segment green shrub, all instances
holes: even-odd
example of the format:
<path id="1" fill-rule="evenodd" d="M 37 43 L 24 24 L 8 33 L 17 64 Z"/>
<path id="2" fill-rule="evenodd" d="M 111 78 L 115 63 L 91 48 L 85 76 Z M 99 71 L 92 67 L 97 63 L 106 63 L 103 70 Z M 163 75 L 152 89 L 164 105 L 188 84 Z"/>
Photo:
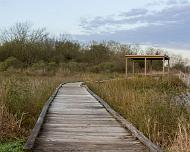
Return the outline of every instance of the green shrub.
<path id="1" fill-rule="evenodd" d="M 8 58 L 4 61 L 0 63 L 0 71 L 6 71 L 7 69 L 12 67 L 13 68 L 22 68 L 23 67 L 23 63 L 16 58 L 14 57 L 10 57 Z"/>
<path id="2" fill-rule="evenodd" d="M 47 69 L 46 67 L 47 71 L 51 71 L 56 72 L 57 66 L 58 66 L 55 62 L 51 62 L 47 64 Z"/>
<path id="3" fill-rule="evenodd" d="M 68 70 L 74 72 L 84 72 L 88 70 L 86 70 L 88 66 L 88 64 L 84 63 L 80 63 L 72 61 L 73 62 L 62 63 L 60 64 L 62 69 L 64 70 Z"/>
<path id="4" fill-rule="evenodd" d="M 89 67 L 89 71 L 98 73 L 101 72 L 114 72 L 115 68 L 115 67 L 114 63 L 109 62 L 105 62 L 91 67 Z"/>
<path id="5" fill-rule="evenodd" d="M 32 69 L 35 70 L 44 70 L 45 72 L 46 67 L 46 63 L 42 60 L 39 61 L 39 62 L 32 64 Z"/>
<path id="6" fill-rule="evenodd" d="M 14 142 L 3 143 L 1 144 L 0 142 L 0 152 L 23 152 L 23 146 L 24 142 L 22 141 L 16 141 Z"/>
<path id="7" fill-rule="evenodd" d="M 35 74 L 40 75 L 44 75 L 48 76 L 46 75 L 50 76 L 55 75 L 56 72 L 58 68 L 58 66 L 55 62 L 51 62 L 47 63 L 42 60 L 38 62 L 33 64 L 31 69 Z"/>
<path id="8" fill-rule="evenodd" d="M 4 86 L 6 90 L 7 94 L 5 101 L 6 101 L 5 103 L 10 111 L 12 112 L 10 113 L 17 114 L 19 118 L 20 116 L 21 118 L 22 113 L 26 113 L 28 109 L 29 108 L 26 108 L 31 106 L 29 100 L 30 102 L 31 98 L 32 95 L 30 81 L 26 78 L 18 78 L 12 77 L 12 78 L 7 80 L 4 82 Z"/>

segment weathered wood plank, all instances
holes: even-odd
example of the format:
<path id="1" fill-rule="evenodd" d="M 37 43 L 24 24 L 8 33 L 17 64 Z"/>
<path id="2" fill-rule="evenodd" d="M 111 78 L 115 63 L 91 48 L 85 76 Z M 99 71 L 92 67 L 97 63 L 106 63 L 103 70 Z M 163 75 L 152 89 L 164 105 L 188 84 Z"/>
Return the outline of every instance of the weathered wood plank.
<path id="1" fill-rule="evenodd" d="M 141 143 L 142 144 L 140 141 L 136 140 L 133 141 L 132 139 L 126 140 L 127 139 L 123 140 L 124 139 L 118 139 L 114 137 L 113 138 L 109 137 L 110 138 L 102 137 L 96 137 L 92 138 L 92 137 L 90 138 L 86 137 L 82 137 L 82 136 L 77 138 L 76 136 L 75 138 L 72 136 L 68 138 L 57 137 L 53 137 L 43 136 L 44 137 L 39 137 L 38 139 L 44 142 L 52 141 L 53 142 L 63 142 L 61 143 L 68 142 L 78 142 L 80 145 L 80 142 L 83 142 L 96 143 L 94 142 L 99 143 L 105 143 L 109 144 L 114 143 L 124 143 L 139 144 Z"/>
<path id="2" fill-rule="evenodd" d="M 86 150 L 84 149 L 93 150 L 98 150 L 99 148 L 99 151 L 101 146 L 101 150 L 127 150 L 125 149 L 129 150 L 132 149 L 141 150 L 145 147 L 142 146 L 142 144 L 126 143 L 110 143 L 112 144 L 100 143 L 96 142 L 94 143 L 86 142 L 88 143 L 84 142 L 80 142 L 80 146 L 78 143 L 79 142 L 64 142 L 66 143 L 58 142 L 53 142 L 49 141 L 49 142 L 38 141 L 38 145 L 37 143 L 36 147 L 40 147 L 42 145 L 44 147 L 59 147 L 61 149 L 63 146 L 65 150 L 67 150 L 71 148 L 74 150 Z"/>
<path id="3" fill-rule="evenodd" d="M 48 131 L 44 131 L 39 134 L 41 135 L 61 135 L 63 136 L 68 135 L 72 136 L 73 135 L 84 136 L 88 135 L 93 136 L 119 136 L 123 135 L 132 137 L 130 133 L 122 132 L 104 132 L 106 133 L 102 132 L 98 133 L 100 132 L 58 132 Z"/>
<path id="4" fill-rule="evenodd" d="M 107 125 L 105 126 L 109 125 L 113 127 L 114 124 L 114 126 L 116 125 L 120 127 L 122 126 L 116 122 L 112 120 L 71 120 L 73 121 L 68 120 L 70 121 L 66 120 L 67 121 L 61 120 L 49 120 L 51 121 L 46 120 L 44 124 L 45 125 L 51 125 L 51 124 L 55 126 L 56 124 L 62 126 L 60 125 L 67 124 L 71 124 L 75 125 L 77 124 L 81 124 L 86 125 L 84 124 L 89 125 Z"/>
<path id="5" fill-rule="evenodd" d="M 101 115 L 92 115 L 94 114 L 90 115 L 71 115 L 73 114 L 69 115 L 65 115 L 53 114 L 49 114 L 47 113 L 46 117 L 48 118 L 49 117 L 53 117 L 60 118 L 60 117 L 64 119 L 74 119 L 79 118 L 77 119 L 81 118 L 79 119 L 85 119 L 90 118 L 88 119 L 92 118 L 96 118 L 98 119 L 101 118 L 99 119 L 104 118 L 114 118 L 112 116 L 107 114 Z"/>
<path id="6" fill-rule="evenodd" d="M 44 132 L 46 130 L 48 131 L 49 130 L 63 132 L 126 132 L 124 128 L 120 127 L 99 127 L 101 126 L 95 127 L 90 127 L 92 126 L 86 127 L 78 127 L 62 128 L 58 128 L 57 126 L 57 128 L 49 126 L 44 126 L 43 128 Z"/>

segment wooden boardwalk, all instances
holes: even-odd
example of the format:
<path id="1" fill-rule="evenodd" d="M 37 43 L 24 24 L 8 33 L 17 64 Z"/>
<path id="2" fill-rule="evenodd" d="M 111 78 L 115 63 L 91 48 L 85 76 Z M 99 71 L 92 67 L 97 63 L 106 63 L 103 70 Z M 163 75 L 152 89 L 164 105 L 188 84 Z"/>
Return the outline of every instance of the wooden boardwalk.
<path id="1" fill-rule="evenodd" d="M 43 124 L 40 128 L 39 132 L 35 139 L 34 145 L 32 147 L 32 151 L 37 152 L 79 152 L 77 151 L 85 152 L 89 151 L 106 152 L 140 152 L 149 151 L 150 149 L 132 135 L 130 131 L 122 126 L 107 110 L 96 98 L 89 93 L 85 87 L 81 87 L 81 82 L 75 83 L 68 83 L 61 86 L 53 100 L 49 106 L 48 110 L 44 118 Z M 30 138 L 28 142 L 30 142 Z"/>

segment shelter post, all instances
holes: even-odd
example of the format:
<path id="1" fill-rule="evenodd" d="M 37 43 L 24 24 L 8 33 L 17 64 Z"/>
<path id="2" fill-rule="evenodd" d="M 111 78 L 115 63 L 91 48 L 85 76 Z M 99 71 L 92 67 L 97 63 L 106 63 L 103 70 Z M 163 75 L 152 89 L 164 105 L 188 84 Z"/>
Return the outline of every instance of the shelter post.
<path id="1" fill-rule="evenodd" d="M 128 76 L 128 58 L 126 56 L 126 79 Z"/>
<path id="2" fill-rule="evenodd" d="M 153 67 L 152 59 L 150 62 L 151 66 L 150 64 L 150 71 L 152 75 L 152 68 L 153 70 L 152 66 Z"/>
<path id="3" fill-rule="evenodd" d="M 164 68 L 165 60 L 165 56 L 163 59 L 163 76 L 165 73 L 165 66 Z"/>
<path id="4" fill-rule="evenodd" d="M 133 59 L 133 77 L 135 73 L 135 64 Z"/>
<path id="5" fill-rule="evenodd" d="M 168 59 L 168 75 L 170 72 L 170 59 Z"/>
<path id="6" fill-rule="evenodd" d="M 145 56 L 145 77 L 147 74 L 147 58 Z"/>

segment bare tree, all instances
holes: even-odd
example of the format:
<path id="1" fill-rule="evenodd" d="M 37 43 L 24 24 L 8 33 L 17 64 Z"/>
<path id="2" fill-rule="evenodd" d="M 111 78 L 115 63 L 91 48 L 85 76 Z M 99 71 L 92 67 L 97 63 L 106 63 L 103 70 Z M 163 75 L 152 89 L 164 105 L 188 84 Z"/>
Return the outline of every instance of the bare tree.
<path id="1" fill-rule="evenodd" d="M 24 23 L 17 23 L 13 26 L 8 29 L 5 29 L 2 33 L 1 37 L 0 38 L 2 42 L 6 42 L 15 41 L 24 42 L 29 41 L 34 42 L 39 41 L 43 41 L 47 38 L 49 34 L 47 33 L 45 28 L 43 28 L 35 30 L 32 29 L 32 25 L 31 24 L 27 22 L 22 22 Z"/>

